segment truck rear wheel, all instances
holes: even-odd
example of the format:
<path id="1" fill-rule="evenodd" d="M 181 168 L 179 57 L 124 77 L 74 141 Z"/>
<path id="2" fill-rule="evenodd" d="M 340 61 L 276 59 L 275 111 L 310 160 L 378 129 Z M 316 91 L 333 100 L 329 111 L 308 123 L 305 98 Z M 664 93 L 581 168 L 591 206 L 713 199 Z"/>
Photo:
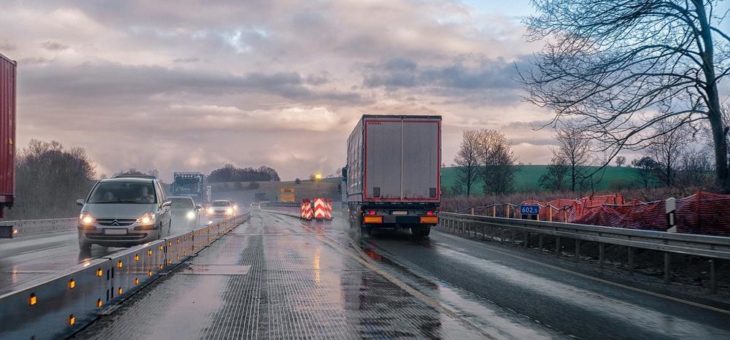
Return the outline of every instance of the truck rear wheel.
<path id="1" fill-rule="evenodd" d="M 418 226 L 412 226 L 411 228 L 411 232 L 414 238 L 417 239 L 424 239 L 429 237 L 430 233 L 430 226 L 424 226 L 420 225 Z"/>

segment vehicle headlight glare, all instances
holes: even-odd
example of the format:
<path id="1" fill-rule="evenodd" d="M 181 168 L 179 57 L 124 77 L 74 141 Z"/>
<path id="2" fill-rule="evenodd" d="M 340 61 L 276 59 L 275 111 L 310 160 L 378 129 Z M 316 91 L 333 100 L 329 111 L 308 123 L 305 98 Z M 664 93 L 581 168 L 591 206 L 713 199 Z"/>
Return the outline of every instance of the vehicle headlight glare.
<path id="1" fill-rule="evenodd" d="M 137 223 L 144 226 L 150 225 L 154 223 L 155 221 L 155 217 L 154 215 L 149 213 L 145 213 L 145 214 L 136 220 Z"/>
<path id="2" fill-rule="evenodd" d="M 186 214 L 186 218 L 189 220 L 191 220 L 195 219 L 195 212 L 193 211 L 188 211 Z"/>
<path id="3" fill-rule="evenodd" d="M 90 226 L 94 224 L 95 220 L 93 216 L 87 213 L 83 213 L 82 215 L 81 213 L 79 220 L 80 220 L 80 224 L 86 226 Z"/>
<path id="4" fill-rule="evenodd" d="M 233 209 L 232 207 L 228 207 L 226 210 L 226 214 L 228 215 L 232 215 L 233 213 Z"/>
<path id="5" fill-rule="evenodd" d="M 214 213 L 214 209 L 212 207 L 208 207 L 210 208 L 206 208 L 208 209 L 206 210 L 209 215 L 215 214 Z"/>

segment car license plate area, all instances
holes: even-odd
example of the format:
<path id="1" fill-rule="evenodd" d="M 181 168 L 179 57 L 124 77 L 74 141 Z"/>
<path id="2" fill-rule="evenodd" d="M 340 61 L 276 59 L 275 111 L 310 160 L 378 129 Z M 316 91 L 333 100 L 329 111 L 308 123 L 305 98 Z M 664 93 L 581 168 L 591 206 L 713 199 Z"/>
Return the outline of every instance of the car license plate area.
<path id="1" fill-rule="evenodd" d="M 120 229 L 116 228 L 118 229 L 105 229 L 104 232 L 105 235 L 127 235 L 127 229 Z"/>
<path id="2" fill-rule="evenodd" d="M 408 211 L 394 211 L 393 210 L 392 215 L 400 216 L 403 216 L 408 215 Z"/>

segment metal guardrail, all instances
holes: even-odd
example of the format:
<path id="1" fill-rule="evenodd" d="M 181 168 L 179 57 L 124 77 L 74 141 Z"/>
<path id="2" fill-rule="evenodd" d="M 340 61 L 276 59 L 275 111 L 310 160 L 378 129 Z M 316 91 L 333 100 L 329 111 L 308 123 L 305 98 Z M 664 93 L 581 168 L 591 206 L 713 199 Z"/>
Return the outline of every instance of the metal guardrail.
<path id="1" fill-rule="evenodd" d="M 251 216 L 247 213 L 190 232 L 141 245 L 98 259 L 94 259 L 71 268 L 66 271 L 40 281 L 30 282 L 9 293 L 0 296 L 0 339 L 53 339 L 69 336 L 93 320 L 108 307 L 124 299 L 158 277 L 160 273 L 165 271 L 184 261 L 247 220 Z"/>
<path id="2" fill-rule="evenodd" d="M 555 254 L 559 256 L 561 252 L 561 239 L 566 238 L 576 241 L 575 253 L 577 259 L 580 255 L 580 241 L 598 242 L 599 264 L 603 265 L 605 258 L 605 244 L 626 246 L 629 270 L 634 268 L 634 249 L 645 249 L 664 252 L 664 280 L 669 283 L 670 261 L 670 254 L 681 254 L 708 258 L 711 290 L 716 291 L 715 259 L 730 260 L 730 237 L 724 237 L 704 235 L 669 233 L 665 232 L 554 222 L 472 215 L 443 212 L 439 214 L 441 221 L 440 226 L 450 232 L 470 236 L 474 238 L 519 244 L 527 248 L 532 235 L 538 235 L 538 248 L 543 249 L 543 235 L 555 237 Z"/>
<path id="3" fill-rule="evenodd" d="M 27 236 L 50 233 L 74 231 L 77 229 L 78 218 L 61 218 L 59 219 L 45 219 L 23 220 L 1 221 L 0 224 L 0 228 L 3 228 L 3 232 L 0 238 L 17 238 Z"/>

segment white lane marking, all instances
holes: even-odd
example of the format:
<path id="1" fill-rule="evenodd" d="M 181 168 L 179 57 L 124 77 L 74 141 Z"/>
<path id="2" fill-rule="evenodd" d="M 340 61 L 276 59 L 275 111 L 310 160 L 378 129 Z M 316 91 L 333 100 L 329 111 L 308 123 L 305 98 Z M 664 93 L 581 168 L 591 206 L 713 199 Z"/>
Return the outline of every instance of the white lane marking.
<path id="1" fill-rule="evenodd" d="M 618 287 L 637 292 L 673 301 L 708 310 L 724 314 L 730 315 L 730 310 L 723 309 L 667 295 L 642 289 L 603 279 L 545 263 L 509 253 L 495 248 L 496 247 L 489 247 L 489 250 L 514 258 L 522 260 L 548 268 L 571 274 L 583 278 L 613 286 Z M 489 246 L 489 244 L 452 235 L 442 232 L 438 232 L 443 236 L 449 238 L 471 241 L 481 245 Z M 448 245 L 443 247 L 450 248 Z"/>

